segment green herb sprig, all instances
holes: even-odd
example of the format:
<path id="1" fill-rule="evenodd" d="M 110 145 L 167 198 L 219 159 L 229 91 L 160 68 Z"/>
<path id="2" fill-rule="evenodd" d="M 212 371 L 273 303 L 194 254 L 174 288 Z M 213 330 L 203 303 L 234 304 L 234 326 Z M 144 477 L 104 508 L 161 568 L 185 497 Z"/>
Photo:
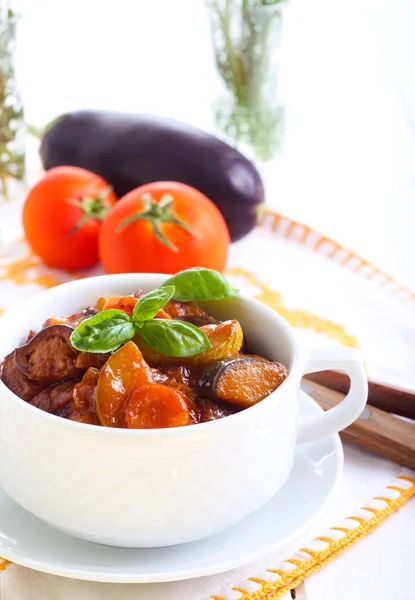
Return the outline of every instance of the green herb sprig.
<path id="1" fill-rule="evenodd" d="M 233 142 L 244 151 L 248 145 L 253 151 L 256 157 L 265 162 L 271 159 L 282 144 L 284 119 L 284 107 L 277 102 L 277 85 L 275 57 L 279 42 L 277 38 L 282 16 L 281 5 L 287 0 L 205 0 L 211 17 L 213 42 L 217 69 L 228 91 L 228 97 L 219 97 L 215 103 L 214 115 L 217 126 Z"/>
<path id="2" fill-rule="evenodd" d="M 113 352 L 127 341 L 132 339 L 137 333 L 146 344 L 165 356 L 184 357 L 196 355 L 212 347 L 209 340 L 201 329 L 186 321 L 154 318 L 170 299 L 184 301 L 219 300 L 234 296 L 238 293 L 221 274 L 213 270 L 196 267 L 179 273 L 169 279 L 160 287 L 142 296 L 135 305 L 132 317 L 122 310 L 112 309 L 102 311 L 80 323 L 71 336 L 71 343 L 76 350 L 97 353 Z"/>
<path id="3" fill-rule="evenodd" d="M 17 17 L 11 9 L 9 1 L 0 0 L 0 157 L 0 195 L 7 199 L 9 195 L 8 186 L 8 179 L 23 180 L 25 169 L 24 144 L 21 140 L 25 130 L 23 108 L 18 95 L 16 87 L 14 68 L 14 55 L 15 33 Z"/>

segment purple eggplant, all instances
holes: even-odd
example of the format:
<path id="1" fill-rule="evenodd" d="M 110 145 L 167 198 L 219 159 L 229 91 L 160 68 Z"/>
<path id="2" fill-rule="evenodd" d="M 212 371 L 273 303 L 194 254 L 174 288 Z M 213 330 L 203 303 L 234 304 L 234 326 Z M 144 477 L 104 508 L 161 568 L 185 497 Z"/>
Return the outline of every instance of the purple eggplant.
<path id="1" fill-rule="evenodd" d="M 232 241 L 238 240 L 251 231 L 257 222 L 259 208 L 264 200 L 264 188 L 258 172 L 251 162 L 236 150 L 214 136 L 181 122 L 156 116 L 99 111 L 80 111 L 67 114 L 57 119 L 46 129 L 41 146 L 41 158 L 45 169 L 63 165 L 73 165 L 95 172 L 107 181 L 119 197 L 142 185 L 157 181 L 179 181 L 197 189 L 213 201 L 222 213 L 228 226 Z"/>
<path id="2" fill-rule="evenodd" d="M 198 382 L 198 391 L 201 396 L 207 398 L 213 398 L 246 408 L 262 400 L 279 387 L 287 376 L 287 369 L 283 364 L 269 361 L 259 356 L 251 356 L 240 354 L 223 359 L 208 365 L 201 375 Z"/>

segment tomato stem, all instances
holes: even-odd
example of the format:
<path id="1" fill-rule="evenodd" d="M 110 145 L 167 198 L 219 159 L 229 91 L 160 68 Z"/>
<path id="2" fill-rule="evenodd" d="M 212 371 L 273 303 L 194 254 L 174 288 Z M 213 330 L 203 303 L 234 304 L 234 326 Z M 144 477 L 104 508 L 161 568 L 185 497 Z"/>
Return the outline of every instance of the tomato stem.
<path id="1" fill-rule="evenodd" d="M 176 216 L 172 211 L 173 197 L 167 194 L 162 197 L 158 204 L 149 193 L 142 196 L 143 204 L 143 210 L 137 213 L 131 215 L 121 222 L 116 231 L 118 233 L 133 222 L 137 220 L 146 220 L 151 223 L 156 237 L 164 244 L 174 252 L 178 252 L 178 248 L 167 238 L 163 232 L 161 227 L 163 223 L 173 223 L 184 229 L 194 236 L 198 236 L 193 228 Z"/>
<path id="2" fill-rule="evenodd" d="M 103 221 L 110 208 L 106 200 L 107 197 L 113 188 L 110 186 L 101 191 L 98 196 L 94 197 L 85 196 L 79 200 L 73 199 L 68 200 L 67 203 L 77 207 L 81 209 L 83 213 L 82 217 L 79 220 L 69 232 L 69 236 L 73 234 L 77 231 L 90 219 L 94 219 L 99 221 Z"/>

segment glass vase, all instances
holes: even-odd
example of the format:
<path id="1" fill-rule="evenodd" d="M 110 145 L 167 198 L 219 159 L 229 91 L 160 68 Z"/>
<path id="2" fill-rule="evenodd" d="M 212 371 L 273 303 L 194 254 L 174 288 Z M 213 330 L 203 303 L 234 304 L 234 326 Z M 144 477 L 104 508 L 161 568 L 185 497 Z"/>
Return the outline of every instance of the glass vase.
<path id="1" fill-rule="evenodd" d="M 214 103 L 214 120 L 218 135 L 254 162 L 267 163 L 277 156 L 282 147 L 284 135 L 284 107 L 280 94 L 278 77 L 279 73 L 281 32 L 284 0 L 206 0 L 209 12 L 215 60 L 222 85 Z"/>
<path id="2" fill-rule="evenodd" d="M 16 29 L 18 18 L 10 11 L 0 12 L 0 202 L 19 196 L 24 187 L 25 167 L 25 145 L 26 131 L 23 108 L 16 82 L 15 68 Z"/>

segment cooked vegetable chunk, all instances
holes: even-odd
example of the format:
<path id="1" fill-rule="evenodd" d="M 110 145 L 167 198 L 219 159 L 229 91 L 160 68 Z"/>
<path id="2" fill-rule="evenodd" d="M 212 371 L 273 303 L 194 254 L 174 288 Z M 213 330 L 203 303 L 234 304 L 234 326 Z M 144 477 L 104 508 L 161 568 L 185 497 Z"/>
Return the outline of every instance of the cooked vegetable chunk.
<path id="1" fill-rule="evenodd" d="M 235 358 L 231 357 L 220 361 L 208 367 L 201 376 L 198 383 L 198 387 L 201 395 L 219 399 L 234 403 L 246 408 L 262 400 L 279 387 L 287 375 L 287 368 L 280 363 L 271 362 L 259 357 L 242 355 Z"/>
<path id="2" fill-rule="evenodd" d="M 135 306 L 138 301 L 138 298 L 130 295 L 131 296 L 112 296 L 108 298 L 102 306 L 102 310 L 117 309 L 122 310 L 132 317 L 133 311 Z"/>
<path id="3" fill-rule="evenodd" d="M 200 402 L 195 391 L 188 385 L 184 383 L 176 382 L 169 379 L 165 385 L 177 390 L 186 398 L 186 404 L 190 414 L 193 423 L 199 423 L 201 415 L 201 409 Z"/>
<path id="4" fill-rule="evenodd" d="M 98 353 L 84 352 L 80 352 L 76 360 L 75 366 L 80 369 L 86 370 L 92 367 L 99 369 L 103 366 L 110 356 L 110 353 Z"/>
<path id="5" fill-rule="evenodd" d="M 195 302 L 183 302 L 175 300 L 171 300 L 164 306 L 164 310 L 171 318 L 176 319 L 184 320 L 193 324 L 199 327 L 201 327 L 205 325 L 217 323 L 215 319 L 209 315 Z"/>
<path id="6" fill-rule="evenodd" d="M 163 428 L 191 425 L 194 421 L 187 405 L 187 397 L 178 389 L 161 384 L 150 384 L 152 385 L 139 386 L 135 387 L 130 394 L 122 413 L 123 422 L 125 427 L 136 429 Z"/>
<path id="7" fill-rule="evenodd" d="M 211 421 L 223 418 L 235 413 L 238 412 L 238 408 L 234 405 L 218 400 L 204 398 L 201 413 L 201 417 L 200 422 L 206 422 Z"/>
<path id="8" fill-rule="evenodd" d="M 4 384 L 14 393 L 22 399 L 26 401 L 30 401 L 41 391 L 42 387 L 41 385 L 31 380 L 18 369 L 15 360 L 15 353 L 13 352 L 5 357 L 2 370 L 1 378 Z"/>
<path id="9" fill-rule="evenodd" d="M 183 384 L 191 388 L 194 388 L 197 381 L 197 376 L 194 371 L 182 365 L 183 366 L 177 366 L 166 369 L 164 372 L 166 379 L 170 382 L 174 382 Z"/>
<path id="10" fill-rule="evenodd" d="M 81 382 L 75 385 L 73 392 L 72 402 L 68 416 L 69 419 L 90 424 L 98 424 L 98 420 L 95 411 L 95 402 L 99 373 L 98 369 L 90 367 L 83 377 Z"/>
<path id="11" fill-rule="evenodd" d="M 73 392 L 75 385 L 75 381 L 69 381 L 57 384 L 56 384 L 42 391 L 34 397 L 30 403 L 31 404 L 44 411 L 50 413 L 63 417 L 67 417 L 69 413 Z"/>
<path id="12" fill-rule="evenodd" d="M 112 427 L 122 427 L 121 410 L 134 387 L 146 385 L 153 383 L 153 375 L 151 369 L 145 361 L 141 352 L 133 342 L 128 342 L 114 353 L 110 357 L 102 369 L 100 373 L 98 381 L 95 405 L 96 412 L 101 425 Z"/>
<path id="13" fill-rule="evenodd" d="M 70 339 L 73 328 L 66 325 L 52 325 L 43 329 L 25 345 L 15 349 L 15 359 L 18 369 L 31 380 L 45 384 L 50 384 L 59 382 L 66 379 L 74 379 L 82 375 L 82 370 L 76 366 L 76 362 L 79 352 L 73 348 Z"/>

